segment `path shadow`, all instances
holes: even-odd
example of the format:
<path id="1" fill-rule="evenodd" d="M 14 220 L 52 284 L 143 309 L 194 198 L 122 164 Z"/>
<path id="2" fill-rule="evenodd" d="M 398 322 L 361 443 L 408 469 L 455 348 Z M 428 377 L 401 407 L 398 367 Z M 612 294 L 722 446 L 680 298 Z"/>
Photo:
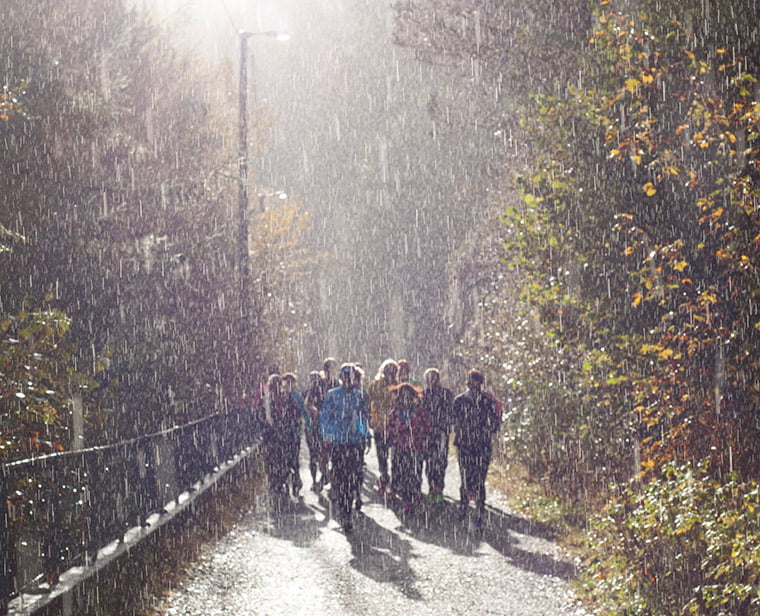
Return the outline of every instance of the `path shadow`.
<path id="1" fill-rule="evenodd" d="M 351 547 L 353 559 L 349 563 L 354 569 L 378 582 L 393 584 L 407 599 L 422 600 L 422 595 L 416 587 L 416 575 L 408 562 L 413 557 L 410 542 L 380 525 L 371 518 L 361 513 L 355 516 L 354 531 L 345 536 Z"/>
<path id="2" fill-rule="evenodd" d="M 551 542 L 555 537 L 553 532 L 546 526 L 509 513 L 490 505 L 486 507 L 485 528 L 481 531 L 472 530 L 470 517 L 475 510 L 469 509 L 465 520 L 458 520 L 458 503 L 447 497 L 445 502 L 431 505 L 426 503 L 416 506 L 413 512 L 404 512 L 401 503 L 380 497 L 372 487 L 377 479 L 368 471 L 363 486 L 363 497 L 366 502 L 375 502 L 389 507 L 401 522 L 405 531 L 418 540 L 444 547 L 460 555 L 478 556 L 478 548 L 483 541 L 522 569 L 541 575 L 553 576 L 567 581 L 575 577 L 575 569 L 572 563 L 541 552 L 520 547 L 520 534 Z"/>
<path id="3" fill-rule="evenodd" d="M 273 537 L 283 539 L 291 542 L 298 547 L 308 548 L 318 540 L 323 529 L 327 527 L 329 520 L 328 512 L 306 503 L 303 497 L 296 499 L 289 497 L 276 497 L 265 500 L 257 508 L 254 514 L 258 525 L 262 531 Z"/>

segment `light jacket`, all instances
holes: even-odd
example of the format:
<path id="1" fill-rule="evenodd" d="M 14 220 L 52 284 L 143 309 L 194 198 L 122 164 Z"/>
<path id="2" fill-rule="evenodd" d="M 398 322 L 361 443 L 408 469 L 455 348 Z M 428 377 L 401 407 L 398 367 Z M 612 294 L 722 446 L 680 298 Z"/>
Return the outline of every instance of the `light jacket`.
<path id="1" fill-rule="evenodd" d="M 359 389 L 346 390 L 342 385 L 328 391 L 325 397 L 320 418 L 320 424 L 323 440 L 332 442 L 337 445 L 361 445 L 369 437 L 368 420 L 368 409 L 365 394 Z"/>
<path id="2" fill-rule="evenodd" d="M 388 418 L 395 403 L 395 396 L 390 390 L 384 379 L 374 379 L 369 386 L 367 392 L 370 408 L 370 420 L 371 426 L 375 433 L 385 434 Z"/>

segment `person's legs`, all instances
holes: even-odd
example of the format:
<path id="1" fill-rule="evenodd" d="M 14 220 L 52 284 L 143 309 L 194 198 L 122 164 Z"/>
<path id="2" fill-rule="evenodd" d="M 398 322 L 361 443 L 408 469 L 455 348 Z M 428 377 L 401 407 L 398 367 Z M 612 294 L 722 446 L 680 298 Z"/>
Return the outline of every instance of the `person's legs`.
<path id="1" fill-rule="evenodd" d="M 437 491 L 436 487 L 435 464 L 435 453 L 433 445 L 429 445 L 426 449 L 422 457 L 422 464 L 425 478 L 427 479 L 429 501 L 433 502 L 432 498 L 433 498 Z"/>
<path id="2" fill-rule="evenodd" d="M 266 445 L 267 449 L 267 466 L 270 492 L 274 494 L 279 494 L 286 490 L 285 484 L 290 470 L 290 463 L 286 443 L 282 436 L 273 434 Z"/>
<path id="3" fill-rule="evenodd" d="M 445 480 L 445 476 L 448 460 L 448 434 L 442 433 L 433 438 L 431 444 L 426 453 L 425 463 L 429 489 L 429 494 L 431 502 L 442 502 Z"/>
<path id="4" fill-rule="evenodd" d="M 317 471 L 319 455 L 319 449 L 315 432 L 310 432 L 306 434 L 306 440 L 309 453 L 309 470 L 312 481 L 312 490 L 316 491 L 317 481 Z"/>
<path id="5" fill-rule="evenodd" d="M 333 445 L 331 457 L 331 495 L 335 511 L 335 516 L 337 520 L 341 525 L 346 525 L 349 511 L 347 507 L 348 499 L 348 487 L 350 471 L 348 467 L 349 459 L 346 445 Z"/>
<path id="6" fill-rule="evenodd" d="M 475 499 L 476 511 L 475 527 L 478 531 L 482 526 L 485 513 L 486 489 L 485 485 L 488 468 L 490 463 L 491 451 L 485 451 L 474 459 L 473 486 Z"/>
<path id="7" fill-rule="evenodd" d="M 445 432 L 441 434 L 441 440 L 437 452 L 437 466 L 436 468 L 438 493 L 442 502 L 443 493 L 445 486 L 445 477 L 448 464 L 449 433 Z"/>
<path id="8" fill-rule="evenodd" d="M 389 450 L 385 436 L 382 432 L 375 432 L 374 439 L 380 475 L 379 484 L 379 488 L 382 490 L 389 484 L 389 467 L 388 462 L 389 454 Z"/>
<path id="9" fill-rule="evenodd" d="M 412 497 L 415 501 L 421 498 L 422 479 L 423 463 L 423 458 L 422 454 L 416 453 L 412 453 L 410 456 L 410 466 L 409 470 L 410 480 L 410 486 L 412 494 Z"/>
<path id="10" fill-rule="evenodd" d="M 361 491 L 364 475 L 364 466 L 365 462 L 364 457 L 364 447 L 359 447 L 357 452 L 358 456 L 358 462 L 356 470 L 356 482 L 354 487 L 353 496 L 356 511 L 360 511 L 362 507 Z"/>
<path id="11" fill-rule="evenodd" d="M 354 496 L 358 487 L 358 471 L 361 467 L 361 446 L 345 445 L 333 446 L 331 478 L 333 500 L 336 511 L 336 518 L 346 531 L 352 531 L 351 516 L 351 511 Z"/>
<path id="12" fill-rule="evenodd" d="M 391 471 L 389 484 L 391 492 L 398 495 L 400 494 L 402 489 L 403 469 L 403 455 L 394 448 L 390 448 L 390 463 Z M 381 477 L 381 483 L 382 481 L 382 475 Z"/>
<path id="13" fill-rule="evenodd" d="M 398 493 L 404 505 L 404 511 L 408 513 L 412 511 L 419 494 L 419 489 L 421 482 L 421 459 L 415 459 L 414 453 L 408 452 L 394 452 L 393 478 L 397 481 L 398 487 Z"/>
<path id="14" fill-rule="evenodd" d="M 292 482 L 292 490 L 293 496 L 298 497 L 302 486 L 302 481 L 300 477 L 300 463 L 299 459 L 300 455 L 300 435 L 298 435 L 293 437 L 292 441 L 289 443 L 288 452 L 290 477 Z"/>
<path id="15" fill-rule="evenodd" d="M 464 519 L 468 507 L 470 496 L 470 492 L 472 488 L 474 459 L 472 455 L 464 450 L 460 449 L 458 454 L 458 458 L 460 470 L 460 498 L 458 515 L 459 519 Z"/>

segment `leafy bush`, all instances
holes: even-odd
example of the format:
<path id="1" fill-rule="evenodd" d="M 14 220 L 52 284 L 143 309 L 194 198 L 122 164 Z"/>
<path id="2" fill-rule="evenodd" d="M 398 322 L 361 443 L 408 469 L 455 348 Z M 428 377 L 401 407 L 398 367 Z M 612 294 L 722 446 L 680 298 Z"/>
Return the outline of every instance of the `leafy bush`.
<path id="1" fill-rule="evenodd" d="M 742 482 L 735 473 L 718 481 L 707 473 L 707 463 L 697 467 L 669 465 L 659 477 L 643 486 L 633 482 L 594 520 L 589 535 L 590 555 L 582 584 L 586 593 L 599 605 L 602 614 L 655 615 L 740 616 L 760 613 L 760 493 L 757 482 Z"/>

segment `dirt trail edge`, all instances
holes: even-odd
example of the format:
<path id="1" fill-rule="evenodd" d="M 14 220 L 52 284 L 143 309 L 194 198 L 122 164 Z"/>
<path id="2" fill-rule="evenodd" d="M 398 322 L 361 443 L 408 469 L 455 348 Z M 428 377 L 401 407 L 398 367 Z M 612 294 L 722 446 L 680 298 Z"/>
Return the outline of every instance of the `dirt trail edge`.
<path id="1" fill-rule="evenodd" d="M 422 615 L 583 616 L 587 613 L 574 602 L 568 586 L 575 570 L 540 526 L 508 512 L 503 496 L 489 486 L 485 531 L 474 532 L 469 521 L 456 520 L 456 501 L 459 485 L 457 459 L 449 459 L 445 503 L 424 506 L 411 514 L 387 506 L 372 488 L 378 475 L 374 448 L 366 457 L 367 465 L 363 487 L 363 506 L 351 534 L 345 534 L 331 516 L 328 494 L 311 492 L 303 444 L 301 474 L 305 486 L 301 497 L 275 506 L 263 497 L 229 534 L 205 548 L 199 560 L 191 566 L 187 581 L 165 601 L 161 612 L 167 616 L 209 616 L 225 614 L 267 616 L 307 615 L 313 616 Z"/>

